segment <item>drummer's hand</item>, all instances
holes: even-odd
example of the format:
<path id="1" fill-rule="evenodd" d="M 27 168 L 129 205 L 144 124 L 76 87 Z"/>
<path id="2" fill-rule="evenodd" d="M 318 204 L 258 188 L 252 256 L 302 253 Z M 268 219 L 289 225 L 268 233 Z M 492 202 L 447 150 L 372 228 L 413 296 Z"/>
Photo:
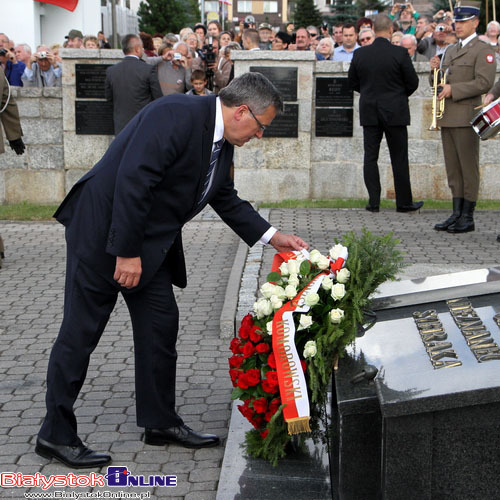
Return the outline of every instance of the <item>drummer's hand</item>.
<path id="1" fill-rule="evenodd" d="M 442 90 L 437 97 L 438 97 L 438 99 L 450 98 L 452 95 L 452 91 L 451 86 L 450 84 L 446 84 L 441 87 L 443 87 Z"/>
<path id="2" fill-rule="evenodd" d="M 494 99 L 494 95 L 490 93 L 489 93 L 485 96 L 484 100 L 484 104 L 485 106 L 491 103 Z"/>
<path id="3" fill-rule="evenodd" d="M 435 56 L 430 59 L 430 65 L 432 70 L 437 69 L 439 69 L 441 61 L 439 57 L 437 56 Z"/>

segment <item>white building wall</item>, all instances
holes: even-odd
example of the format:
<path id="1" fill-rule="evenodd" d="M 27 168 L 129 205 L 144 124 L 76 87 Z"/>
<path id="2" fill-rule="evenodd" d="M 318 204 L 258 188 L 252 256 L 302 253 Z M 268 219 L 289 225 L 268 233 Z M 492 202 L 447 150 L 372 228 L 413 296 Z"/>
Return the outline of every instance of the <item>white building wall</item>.
<path id="1" fill-rule="evenodd" d="M 38 12 L 41 4 L 32 0 L 0 0 L 0 32 L 4 33 L 16 43 L 27 43 L 33 48 L 40 39 L 40 24 L 38 21 Z"/>

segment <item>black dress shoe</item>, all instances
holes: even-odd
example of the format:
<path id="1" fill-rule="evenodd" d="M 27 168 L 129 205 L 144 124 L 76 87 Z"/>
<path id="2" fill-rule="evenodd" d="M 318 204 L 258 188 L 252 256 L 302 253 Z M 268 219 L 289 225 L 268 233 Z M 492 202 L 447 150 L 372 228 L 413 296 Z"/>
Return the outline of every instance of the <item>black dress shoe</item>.
<path id="1" fill-rule="evenodd" d="M 54 444 L 40 438 L 38 438 L 36 444 L 35 452 L 42 457 L 49 459 L 55 459 L 70 467 L 77 468 L 86 468 L 103 466 L 111 462 L 111 456 L 106 454 L 98 453 L 90 449 L 82 444 L 77 446 L 59 445 Z"/>
<path id="2" fill-rule="evenodd" d="M 184 423 L 183 425 L 166 429 L 145 429 L 144 443 L 152 445 L 159 446 L 172 443 L 181 445 L 187 448 L 201 448 L 214 446 L 218 445 L 220 441 L 218 436 L 210 434 L 205 434 L 197 433 L 187 426 Z"/>
<path id="3" fill-rule="evenodd" d="M 365 210 L 366 210 L 373 213 L 378 213 L 379 211 L 379 206 L 373 206 L 369 204 L 365 206 Z"/>
<path id="4" fill-rule="evenodd" d="M 415 202 L 410 205 L 405 205 L 397 207 L 396 211 L 404 213 L 416 211 L 420 209 L 424 204 L 423 200 L 418 202 Z"/>

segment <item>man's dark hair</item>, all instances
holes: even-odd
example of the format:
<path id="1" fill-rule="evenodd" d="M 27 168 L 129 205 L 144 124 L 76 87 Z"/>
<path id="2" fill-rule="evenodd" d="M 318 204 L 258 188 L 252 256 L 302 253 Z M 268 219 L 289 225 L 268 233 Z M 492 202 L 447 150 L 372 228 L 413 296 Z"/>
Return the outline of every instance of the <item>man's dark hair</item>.
<path id="1" fill-rule="evenodd" d="M 263 74 L 256 72 L 248 72 L 232 80 L 229 85 L 220 91 L 219 96 L 223 105 L 229 107 L 236 107 L 242 105 L 247 105 L 256 114 L 263 114 L 269 106 L 273 106 L 279 114 L 283 108 L 283 101 L 279 92 L 273 84 Z"/>
<path id="2" fill-rule="evenodd" d="M 206 81 L 207 79 L 206 73 L 202 70 L 198 69 L 193 71 L 192 72 L 190 81 L 198 80 L 201 80 Z"/>
<path id="3" fill-rule="evenodd" d="M 349 29 L 354 28 L 355 32 L 357 32 L 356 26 L 354 24 L 350 23 L 347 23 L 343 25 L 343 30 L 345 29 Z"/>
<path id="4" fill-rule="evenodd" d="M 280 39 L 283 43 L 288 45 L 288 44 L 292 43 L 292 38 L 288 33 L 283 31 L 280 31 L 275 34 L 275 38 L 276 38 Z"/>
<path id="5" fill-rule="evenodd" d="M 140 36 L 133 34 L 128 34 L 123 37 L 123 38 L 121 42 L 122 50 L 125 55 L 129 54 L 133 51 L 137 41 L 140 40 Z"/>
<path id="6" fill-rule="evenodd" d="M 393 20 L 388 16 L 384 14 L 379 14 L 375 16 L 373 30 L 374 28 L 375 33 L 384 32 L 388 31 L 393 24 Z"/>
<path id="7" fill-rule="evenodd" d="M 257 30 L 252 28 L 250 28 L 243 31 L 243 38 L 248 40 L 250 41 L 252 45 L 257 46 L 259 45 L 260 38 Z"/>

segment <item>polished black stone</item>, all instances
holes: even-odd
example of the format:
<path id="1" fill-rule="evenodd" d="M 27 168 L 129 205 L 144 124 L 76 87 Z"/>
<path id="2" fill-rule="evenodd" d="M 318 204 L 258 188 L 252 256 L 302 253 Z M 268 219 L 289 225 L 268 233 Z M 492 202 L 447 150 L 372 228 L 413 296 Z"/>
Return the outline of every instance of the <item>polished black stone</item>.
<path id="1" fill-rule="evenodd" d="M 90 98 L 92 99 L 105 98 L 105 85 L 106 69 L 112 65 L 102 64 L 75 64 L 75 76 L 76 98 Z"/>
<path id="2" fill-rule="evenodd" d="M 279 114 L 266 129 L 264 133 L 264 137 L 271 137 L 294 138 L 298 138 L 298 122 L 299 104 L 290 104 L 286 103 L 284 107 L 283 113 Z"/>
<path id="3" fill-rule="evenodd" d="M 76 134 L 114 135 L 113 110 L 113 104 L 103 101 L 75 101 L 75 124 Z"/>
<path id="4" fill-rule="evenodd" d="M 252 66 L 249 68 L 251 72 L 259 72 L 268 78 L 276 87 L 281 94 L 284 102 L 297 101 L 297 79 L 298 71 L 296 67 L 278 67 Z"/>
<path id="5" fill-rule="evenodd" d="M 353 107 L 353 91 L 350 89 L 347 77 L 316 77 L 316 107 Z"/>
<path id="6" fill-rule="evenodd" d="M 353 108 L 316 108 L 315 131 L 315 137 L 353 137 Z"/>

